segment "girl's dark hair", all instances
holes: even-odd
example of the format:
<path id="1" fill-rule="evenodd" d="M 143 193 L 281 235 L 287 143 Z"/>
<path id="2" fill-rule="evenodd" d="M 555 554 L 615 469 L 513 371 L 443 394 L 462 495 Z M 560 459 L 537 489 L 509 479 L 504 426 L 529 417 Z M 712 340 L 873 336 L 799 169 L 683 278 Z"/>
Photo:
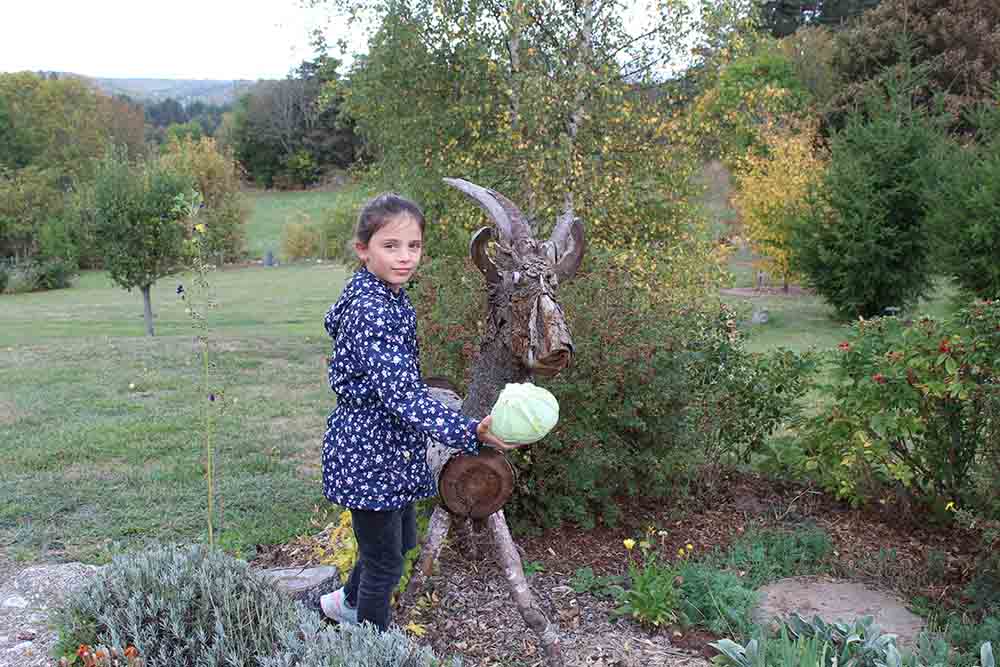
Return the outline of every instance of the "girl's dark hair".
<path id="1" fill-rule="evenodd" d="M 380 194 L 366 203 L 359 216 L 355 231 L 355 238 L 362 243 L 368 244 L 372 236 L 394 218 L 401 214 L 409 215 L 417 222 L 422 235 L 425 225 L 425 218 L 419 206 L 410 200 L 395 193 L 390 192 Z"/>

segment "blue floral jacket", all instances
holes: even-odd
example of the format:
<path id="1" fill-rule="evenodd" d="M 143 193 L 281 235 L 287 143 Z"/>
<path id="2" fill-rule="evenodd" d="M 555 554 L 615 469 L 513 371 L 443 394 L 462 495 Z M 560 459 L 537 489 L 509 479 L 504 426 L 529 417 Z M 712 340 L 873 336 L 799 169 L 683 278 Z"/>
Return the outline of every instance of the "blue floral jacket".
<path id="1" fill-rule="evenodd" d="M 403 288 L 396 293 L 364 267 L 352 276 L 337 303 L 327 313 L 324 326 L 334 342 L 328 370 L 329 384 L 338 397 L 336 408 L 328 418 L 322 455 L 324 496 L 332 502 L 353 509 L 392 510 L 437 493 L 426 459 L 427 436 L 432 436 L 441 443 L 473 454 L 478 453 L 477 423 L 431 398 L 421 378 L 414 309 Z"/>

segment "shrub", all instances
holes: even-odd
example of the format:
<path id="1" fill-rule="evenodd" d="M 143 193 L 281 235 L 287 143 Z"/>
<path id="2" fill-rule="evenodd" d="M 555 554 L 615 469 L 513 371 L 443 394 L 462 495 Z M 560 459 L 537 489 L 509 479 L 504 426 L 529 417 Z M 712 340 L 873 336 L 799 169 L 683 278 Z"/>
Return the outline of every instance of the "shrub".
<path id="1" fill-rule="evenodd" d="M 272 655 L 276 644 L 300 622 L 299 606 L 265 579 L 253 575 L 246 563 L 202 546 L 182 547 L 167 546 L 140 553 L 116 557 L 100 574 L 71 596 L 57 617 L 59 631 L 58 652 L 70 658 L 81 644 L 91 645 L 134 646 L 149 665 L 158 664 L 176 667 L 242 666 L 263 665 L 261 656 Z"/>
<path id="2" fill-rule="evenodd" d="M 285 257 L 290 261 L 318 256 L 320 243 L 320 233 L 314 226 L 304 223 L 292 222 L 286 224 L 283 229 L 282 250 Z"/>
<path id="3" fill-rule="evenodd" d="M 32 280 L 36 290 L 45 290 L 63 289 L 70 287 L 72 279 L 77 275 L 77 266 L 71 261 L 60 258 L 42 259 L 33 265 L 31 272 Z"/>
<path id="4" fill-rule="evenodd" d="M 539 446 L 512 453 L 510 458 L 518 470 L 518 492 L 508 506 L 510 516 L 522 525 L 549 526 L 572 521 L 588 527 L 599 519 L 617 521 L 619 500 L 626 496 L 665 497 L 702 470 L 705 463 L 733 460 L 754 449 L 794 408 L 794 397 L 803 384 L 795 373 L 805 373 L 807 365 L 784 353 L 765 361 L 745 352 L 733 312 L 720 302 L 661 298 L 635 282 L 612 255 L 591 249 L 578 277 L 560 289 L 559 299 L 564 308 L 576 348 L 573 365 L 552 380 L 541 381 L 560 401 L 561 421 Z M 464 390 L 476 351 L 476 342 L 485 307 L 482 277 L 471 265 L 449 258 L 427 262 L 421 268 L 413 295 L 419 323 L 424 375 L 446 376 Z"/>
<path id="5" fill-rule="evenodd" d="M 753 624 L 751 614 L 758 601 L 758 594 L 734 573 L 703 564 L 688 562 L 680 568 L 682 597 L 681 608 L 686 618 L 691 624 L 706 628 L 715 634 L 745 637 L 750 633 Z"/>
<path id="6" fill-rule="evenodd" d="M 803 274 L 806 281 L 844 317 L 869 317 L 882 314 L 887 307 L 906 307 L 925 293 L 932 281 L 930 257 L 931 241 L 926 220 L 924 180 L 935 166 L 929 158 L 940 136 L 926 115 L 914 109 L 910 99 L 914 84 L 904 77 L 891 84 L 889 97 L 873 96 L 867 99 L 865 112 L 852 115 L 845 128 L 830 139 L 830 164 L 819 187 L 812 192 L 810 210 L 794 224 L 791 236 L 792 268 Z"/>
<path id="7" fill-rule="evenodd" d="M 954 277 L 957 283 L 967 291 L 982 298 L 1000 298 L 1000 216 L 1000 123 L 1000 106 L 992 104 L 979 116 L 977 124 L 984 135 L 984 141 L 966 147 L 951 142 L 941 158 L 944 167 L 939 170 L 940 177 L 931 187 L 929 223 L 941 241 L 942 255 L 941 272 Z"/>
<path id="8" fill-rule="evenodd" d="M 245 224 L 249 216 L 249 209 L 240 189 L 239 177 L 232 158 L 218 149 L 214 140 L 208 137 L 199 139 L 187 138 L 170 140 L 160 158 L 160 163 L 168 169 L 192 179 L 195 188 L 202 196 L 204 208 L 199 214 L 199 222 L 205 225 L 209 252 L 225 261 L 235 261 L 245 256 L 246 246 Z"/>
<path id="9" fill-rule="evenodd" d="M 415 645 L 403 633 L 394 628 L 381 634 L 369 624 L 362 626 L 343 626 L 337 629 L 324 625 L 318 614 L 304 611 L 299 614 L 298 626 L 286 629 L 280 636 L 280 649 L 275 655 L 261 659 L 259 667 L 461 667 L 461 659 L 438 660 L 428 648 Z"/>
<path id="10" fill-rule="evenodd" d="M 763 257 L 754 263 L 769 273 L 782 279 L 786 292 L 792 278 L 790 248 L 791 230 L 795 221 L 804 214 L 807 205 L 806 194 L 822 176 L 825 166 L 823 157 L 815 152 L 816 129 L 806 124 L 794 130 L 776 128 L 770 125 L 757 129 L 767 154 L 754 150 L 748 151 L 737 175 L 739 192 L 735 198 L 735 206 L 739 212 L 743 230 L 756 253 Z"/>
<path id="11" fill-rule="evenodd" d="M 65 197 L 60 187 L 60 176 L 57 171 L 27 167 L 13 172 L 0 171 L 0 256 L 13 256 L 19 261 L 32 257 L 37 253 L 39 231 L 51 220 L 61 217 L 65 204 Z"/>
<path id="12" fill-rule="evenodd" d="M 1000 422 L 995 418 L 1000 411 L 1000 301 L 977 301 L 951 318 L 940 321 L 925 317 L 911 323 L 893 317 L 859 321 L 834 358 L 834 383 L 824 389 L 833 401 L 831 409 L 807 421 L 801 436 L 809 454 L 806 471 L 817 477 L 828 489 L 859 503 L 890 487 L 900 488 L 941 510 L 954 503 L 989 508 L 1000 461 Z"/>
<path id="13" fill-rule="evenodd" d="M 325 257 L 353 266 L 358 262 L 353 247 L 354 232 L 357 219 L 361 209 L 372 193 L 367 187 L 351 186 L 338 192 L 332 206 L 326 210 L 325 216 L 320 222 L 320 235 L 325 245 Z M 422 266 L 429 260 L 425 257 Z"/>

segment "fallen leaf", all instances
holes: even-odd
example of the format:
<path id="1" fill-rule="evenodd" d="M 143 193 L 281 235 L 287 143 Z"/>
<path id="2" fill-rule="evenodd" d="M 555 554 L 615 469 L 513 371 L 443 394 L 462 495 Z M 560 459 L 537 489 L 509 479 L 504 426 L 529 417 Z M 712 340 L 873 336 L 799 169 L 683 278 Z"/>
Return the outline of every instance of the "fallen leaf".
<path id="1" fill-rule="evenodd" d="M 412 621 L 403 628 L 407 631 L 417 637 L 423 637 L 427 633 L 427 629 L 423 626 Z"/>

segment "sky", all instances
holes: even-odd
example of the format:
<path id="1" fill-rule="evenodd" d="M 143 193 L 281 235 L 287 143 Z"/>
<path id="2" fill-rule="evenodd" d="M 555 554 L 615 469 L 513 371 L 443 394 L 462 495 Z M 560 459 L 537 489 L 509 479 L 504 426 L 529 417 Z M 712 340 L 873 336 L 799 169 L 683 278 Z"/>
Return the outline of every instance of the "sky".
<path id="1" fill-rule="evenodd" d="M 63 71 L 101 78 L 238 79 L 250 80 L 284 78 L 291 68 L 312 56 L 309 35 L 314 27 L 327 26 L 325 31 L 332 46 L 338 37 L 338 24 L 328 25 L 325 13 L 303 8 L 298 0 L 6 0 L 0 20 L 0 72 L 22 71 Z"/>

